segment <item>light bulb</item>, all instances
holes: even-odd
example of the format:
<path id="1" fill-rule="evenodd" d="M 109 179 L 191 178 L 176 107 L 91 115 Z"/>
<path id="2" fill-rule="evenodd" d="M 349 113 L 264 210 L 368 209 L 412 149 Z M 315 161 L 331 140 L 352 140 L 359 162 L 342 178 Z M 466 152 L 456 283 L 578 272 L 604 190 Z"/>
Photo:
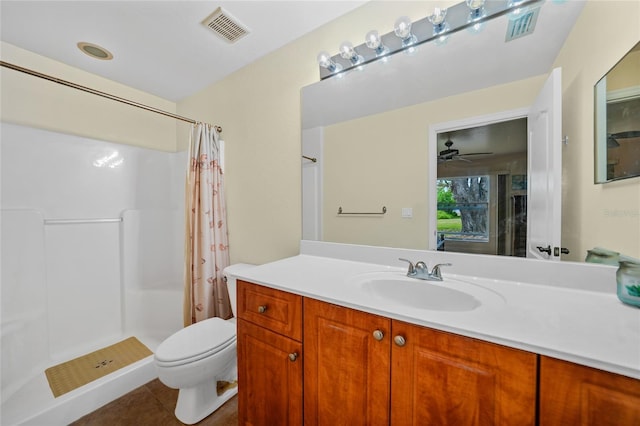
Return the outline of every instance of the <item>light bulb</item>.
<path id="1" fill-rule="evenodd" d="M 368 48 L 375 50 L 376 56 L 380 56 L 385 55 L 387 51 L 386 46 L 383 45 L 381 38 L 377 30 L 371 30 L 366 34 L 365 39 L 365 43 Z"/>
<path id="2" fill-rule="evenodd" d="M 446 16 L 447 10 L 446 8 L 442 9 L 438 8 L 434 8 L 434 12 L 428 18 L 429 21 L 435 26 L 441 25 L 444 21 Z"/>
<path id="3" fill-rule="evenodd" d="M 354 66 L 363 60 L 362 56 L 358 55 L 353 46 L 349 41 L 344 41 L 339 48 L 340 54 L 342 58 L 350 61 Z"/>
<path id="4" fill-rule="evenodd" d="M 466 0 L 466 4 L 470 10 L 467 22 L 474 24 L 467 28 L 470 33 L 478 34 L 484 28 L 485 24 L 482 19 L 486 16 L 486 11 L 484 7 L 485 0 Z"/>
<path id="5" fill-rule="evenodd" d="M 470 10 L 475 11 L 479 10 L 480 9 L 484 6 L 485 2 L 485 0 L 466 0 L 466 3 Z"/>
<path id="6" fill-rule="evenodd" d="M 320 66 L 327 69 L 328 71 L 333 72 L 337 71 L 341 69 L 340 65 L 336 63 L 331 59 L 331 55 L 325 51 L 321 51 L 317 57 L 317 61 Z"/>
<path id="7" fill-rule="evenodd" d="M 418 40 L 411 32 L 412 23 L 410 19 L 406 16 L 402 16 L 395 21 L 394 27 L 394 31 L 395 35 L 402 39 L 402 43 L 405 47 L 414 43 Z"/>
<path id="8" fill-rule="evenodd" d="M 473 21 L 478 20 L 486 15 L 486 10 L 485 12 L 484 6 L 485 0 L 466 0 L 467 5 L 470 10 L 468 21 L 469 22 Z"/>
<path id="9" fill-rule="evenodd" d="M 447 11 L 446 7 L 445 9 L 435 8 L 433 14 L 428 17 L 428 20 L 432 23 L 433 27 L 433 32 L 435 36 L 448 30 L 447 25 L 445 21 L 445 18 Z"/>
<path id="10" fill-rule="evenodd" d="M 341 57 L 345 59 L 350 59 L 354 56 L 356 55 L 355 51 L 352 44 L 350 42 L 346 41 L 340 45 L 339 49 Z"/>
<path id="11" fill-rule="evenodd" d="M 411 28 L 412 24 L 410 20 L 407 16 L 402 16 L 396 20 L 394 27 L 394 34 L 402 39 L 404 39 L 411 35 Z"/>
<path id="12" fill-rule="evenodd" d="M 365 37 L 365 42 L 367 46 L 368 47 L 372 49 L 377 49 L 381 44 L 381 40 L 378 31 L 374 30 L 372 30 L 367 33 Z"/>

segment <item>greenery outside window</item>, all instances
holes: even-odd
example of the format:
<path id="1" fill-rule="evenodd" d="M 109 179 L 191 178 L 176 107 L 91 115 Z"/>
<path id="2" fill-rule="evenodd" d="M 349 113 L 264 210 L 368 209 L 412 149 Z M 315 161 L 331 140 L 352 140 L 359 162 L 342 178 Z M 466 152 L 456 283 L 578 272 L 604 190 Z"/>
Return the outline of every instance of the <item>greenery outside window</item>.
<path id="1" fill-rule="evenodd" d="M 471 242 L 489 242 L 489 225 L 490 175 L 481 176 L 469 176 L 437 179 L 438 209 L 437 223 L 438 239 L 439 245 L 448 240 Z"/>

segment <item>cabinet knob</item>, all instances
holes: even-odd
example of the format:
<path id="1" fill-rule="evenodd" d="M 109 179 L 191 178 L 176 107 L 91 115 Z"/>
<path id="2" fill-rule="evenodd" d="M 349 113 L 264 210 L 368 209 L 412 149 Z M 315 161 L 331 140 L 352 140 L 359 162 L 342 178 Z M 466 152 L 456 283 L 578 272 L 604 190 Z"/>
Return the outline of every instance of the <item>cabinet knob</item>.
<path id="1" fill-rule="evenodd" d="M 288 356 L 290 361 L 293 362 L 295 362 L 296 361 L 298 357 L 298 353 L 297 353 L 293 352 L 295 353 L 290 353 Z"/>
<path id="2" fill-rule="evenodd" d="M 267 308 L 267 306 L 265 305 L 260 305 L 258 308 L 258 312 L 261 313 L 262 313 L 266 312 Z"/>
<path id="3" fill-rule="evenodd" d="M 394 341 L 396 345 L 401 347 L 405 345 L 406 343 L 406 341 L 404 337 L 400 335 L 397 335 L 394 337 Z"/>
<path id="4" fill-rule="evenodd" d="M 375 340 L 380 341 L 384 338 L 384 333 L 380 330 L 377 330 L 373 331 L 373 336 Z"/>

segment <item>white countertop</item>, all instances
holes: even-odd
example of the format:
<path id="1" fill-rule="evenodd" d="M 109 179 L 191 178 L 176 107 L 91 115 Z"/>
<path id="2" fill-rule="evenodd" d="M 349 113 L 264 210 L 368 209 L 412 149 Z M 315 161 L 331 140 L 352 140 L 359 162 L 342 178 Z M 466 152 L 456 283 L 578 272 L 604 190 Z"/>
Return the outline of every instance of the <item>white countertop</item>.
<path id="1" fill-rule="evenodd" d="M 455 312 L 415 308 L 373 294 L 354 282 L 363 274 L 380 273 L 401 279 L 405 278 L 406 268 L 302 254 L 297 256 L 240 271 L 236 276 L 241 279 L 304 296 L 436 329 L 476 338 L 640 379 L 640 309 L 620 302 L 614 291 L 598 291 L 519 282 L 449 273 L 443 268 L 444 283 L 420 281 L 423 285 L 445 285 L 448 279 L 453 285 L 458 282 L 482 296 L 479 300 L 487 302 L 472 310 Z"/>

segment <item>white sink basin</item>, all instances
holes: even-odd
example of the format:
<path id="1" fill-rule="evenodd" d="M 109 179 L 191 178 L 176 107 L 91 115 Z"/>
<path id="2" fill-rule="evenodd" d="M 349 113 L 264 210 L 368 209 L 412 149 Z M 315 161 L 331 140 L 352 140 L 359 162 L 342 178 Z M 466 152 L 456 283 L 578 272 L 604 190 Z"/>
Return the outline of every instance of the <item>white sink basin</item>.
<path id="1" fill-rule="evenodd" d="M 382 272 L 378 273 L 361 274 L 350 281 L 361 287 L 363 291 L 376 298 L 413 308 L 438 311 L 470 311 L 486 304 L 504 303 L 504 298 L 498 294 L 482 286 L 457 279 L 445 277 L 443 281 L 429 281 L 410 278 L 403 274 L 395 272 Z"/>

